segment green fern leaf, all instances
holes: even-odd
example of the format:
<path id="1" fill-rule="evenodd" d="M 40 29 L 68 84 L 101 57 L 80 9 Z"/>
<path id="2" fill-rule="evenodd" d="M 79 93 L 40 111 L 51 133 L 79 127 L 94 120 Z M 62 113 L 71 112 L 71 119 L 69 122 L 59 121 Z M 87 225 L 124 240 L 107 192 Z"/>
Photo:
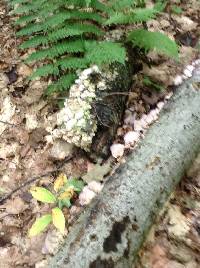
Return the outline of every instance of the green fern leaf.
<path id="1" fill-rule="evenodd" d="M 120 12 L 113 14 L 105 23 L 105 25 L 118 24 L 129 24 L 141 22 L 145 22 L 151 19 L 155 18 L 155 17 L 158 12 L 159 11 L 153 8 L 137 8 L 139 9 L 135 9 L 127 14 Z"/>
<path id="2" fill-rule="evenodd" d="M 139 9 L 134 9 L 134 11 L 133 15 L 130 19 L 130 23 L 139 22 L 145 22 L 151 19 L 156 18 L 154 17 L 158 14 L 158 10 L 154 8 L 137 8 Z"/>
<path id="3" fill-rule="evenodd" d="M 166 55 L 177 59 L 178 57 L 178 48 L 175 42 L 173 41 L 165 35 L 159 32 L 151 32 L 146 30 L 140 29 L 138 29 L 131 32 L 128 37 L 128 41 L 132 42 L 134 46 L 137 46 L 141 48 L 144 48 L 146 52 L 147 52 L 154 49 L 160 53 L 162 53 L 166 54 Z"/>
<path id="4" fill-rule="evenodd" d="M 37 15 L 33 14 L 35 15 L 29 15 L 20 17 L 15 23 L 16 25 L 25 24 L 29 23 L 37 19 Z"/>
<path id="5" fill-rule="evenodd" d="M 126 53 L 125 49 L 121 44 L 107 41 L 103 41 L 105 42 L 97 42 L 92 44 L 86 42 L 86 49 L 87 51 L 85 56 L 90 63 L 93 64 L 101 65 L 106 63 L 110 63 L 117 62 L 124 64 L 125 62 Z"/>
<path id="6" fill-rule="evenodd" d="M 46 65 L 45 65 L 39 68 L 31 75 L 30 79 L 32 80 L 36 78 L 50 75 L 58 75 L 59 73 L 59 71 L 57 67 L 53 64 L 48 64 Z"/>
<path id="7" fill-rule="evenodd" d="M 37 51 L 28 56 L 28 58 L 26 60 L 27 64 L 28 62 L 37 61 L 38 61 L 48 58 L 50 49 L 48 48 L 49 49 L 45 49 Z"/>
<path id="8" fill-rule="evenodd" d="M 117 11 L 121 11 L 123 8 L 123 10 L 129 8 L 131 8 L 135 6 L 137 2 L 137 0 L 113 0 L 114 1 L 109 1 L 109 5 L 111 6 L 113 10 Z"/>
<path id="9" fill-rule="evenodd" d="M 52 28 L 57 26 L 61 24 L 66 20 L 70 18 L 70 14 L 68 13 L 59 13 L 57 14 L 47 18 L 46 20 L 40 23 L 32 23 L 28 25 L 21 30 L 17 33 L 18 36 L 29 35 L 33 34 L 34 33 L 42 31 L 46 32 L 49 28 L 52 29 Z"/>
<path id="10" fill-rule="evenodd" d="M 80 35 L 88 33 L 96 35 L 102 35 L 102 31 L 96 26 L 91 24 L 85 24 L 75 23 L 77 24 L 68 25 L 63 28 L 60 29 L 49 34 L 48 37 L 49 42 L 55 42 L 61 39 L 63 39 L 67 37 L 80 36 Z"/>
<path id="11" fill-rule="evenodd" d="M 68 74 L 61 76 L 61 78 L 56 82 L 48 86 L 46 90 L 46 95 L 50 95 L 56 92 L 65 91 L 69 89 L 70 87 L 74 82 L 77 77 L 78 76 L 74 73 L 69 73 L 71 74 Z"/>
<path id="12" fill-rule="evenodd" d="M 44 49 L 33 53 L 28 57 L 26 61 L 28 62 L 46 59 L 52 59 L 67 53 L 75 53 L 84 52 L 85 50 L 84 41 L 80 39 L 81 40 L 69 41 L 65 41 L 59 44 L 54 45 L 50 48 Z"/>
<path id="13" fill-rule="evenodd" d="M 98 13 L 94 12 L 82 11 L 71 11 L 70 14 L 72 19 L 83 20 L 90 20 L 95 21 L 99 23 L 102 23 L 103 21 L 102 15 L 101 17 Z"/>
<path id="14" fill-rule="evenodd" d="M 39 10 L 42 4 L 48 0 L 34 0 L 36 1 L 31 1 L 31 4 L 30 1 L 26 3 L 23 5 L 21 5 L 14 10 L 14 13 L 17 14 L 24 14 L 24 13 L 26 14 L 32 12 L 30 11 L 35 11 Z"/>
<path id="15" fill-rule="evenodd" d="M 88 62 L 86 58 L 81 58 L 75 57 L 69 58 L 71 57 L 67 57 L 57 61 L 57 65 L 61 67 L 62 70 L 74 69 L 75 70 L 80 68 L 81 69 L 86 68 L 88 66 Z"/>
<path id="16" fill-rule="evenodd" d="M 30 1 L 28 0 L 11 0 L 10 3 L 11 5 L 22 4 L 27 3 Z"/>
<path id="17" fill-rule="evenodd" d="M 38 32 L 42 30 L 44 28 L 42 24 L 38 24 L 32 23 L 25 27 L 21 30 L 17 32 L 17 36 L 31 35 L 36 32 Z"/>
<path id="18" fill-rule="evenodd" d="M 97 0 L 92 0 L 90 6 L 93 8 L 102 12 L 104 12 L 108 14 L 108 13 L 112 12 L 112 7 L 111 9 L 108 5 L 104 4 L 101 2 Z"/>
<path id="19" fill-rule="evenodd" d="M 36 47 L 43 44 L 43 45 L 47 45 L 48 43 L 48 38 L 46 36 L 42 36 L 42 35 L 40 36 L 36 36 L 26 41 L 20 45 L 20 47 L 21 49 L 32 48 Z"/>

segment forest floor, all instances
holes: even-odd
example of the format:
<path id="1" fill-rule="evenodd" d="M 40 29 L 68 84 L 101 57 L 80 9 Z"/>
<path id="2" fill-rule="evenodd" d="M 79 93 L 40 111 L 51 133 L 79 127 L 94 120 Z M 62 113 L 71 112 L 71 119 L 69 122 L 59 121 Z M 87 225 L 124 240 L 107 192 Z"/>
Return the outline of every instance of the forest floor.
<path id="1" fill-rule="evenodd" d="M 166 13 L 159 15 L 157 19 L 147 23 L 149 30 L 162 31 L 179 43 L 180 47 L 180 61 L 178 62 L 152 52 L 148 55 L 151 60 L 151 68 L 143 61 L 143 70 L 134 76 L 132 89 L 128 101 L 123 124 L 118 130 L 114 144 L 120 145 L 112 152 L 112 156 L 105 162 L 101 159 L 96 163 L 92 162 L 83 151 L 78 150 L 74 151 L 71 146 L 62 141 L 52 144 L 48 143 L 49 129 L 55 124 L 57 113 L 59 109 L 56 100 L 48 101 L 43 98 L 43 93 L 48 81 L 40 79 L 30 82 L 27 78 L 34 68 L 34 64 L 28 65 L 23 62 L 28 52 L 19 50 L 20 39 L 16 39 L 13 23 L 15 18 L 9 15 L 9 10 L 4 1 L 0 0 L 0 132 L 0 261 L 0 268 L 37 267 L 47 267 L 47 260 L 50 256 L 54 255 L 63 241 L 75 219 L 100 189 L 103 184 L 104 176 L 112 173 L 113 165 L 126 161 L 124 157 L 129 151 L 134 149 L 135 141 L 131 143 L 131 133 L 138 131 L 143 138 L 143 131 L 140 120 L 144 115 L 149 115 L 145 129 L 158 118 L 158 112 L 173 92 L 176 86 L 192 75 L 191 67 L 193 62 L 198 58 L 198 46 L 200 30 L 200 2 L 196 0 L 181 1 L 171 0 Z M 49 211 L 49 205 L 42 204 L 33 199 L 29 191 L 30 187 L 34 185 L 44 186 L 51 189 L 56 177 L 62 173 L 71 178 L 81 178 L 86 181 L 99 181 L 96 185 L 92 184 L 87 187 L 81 197 L 76 197 L 71 208 L 64 211 L 69 221 L 64 236 L 56 231 L 52 226 L 39 236 L 28 238 L 27 232 L 37 217 Z M 167 234 L 164 229 L 166 225 L 165 218 L 161 218 L 164 220 L 159 222 L 159 229 L 156 234 L 154 245 L 149 251 L 143 251 L 142 255 L 156 254 L 150 250 L 160 250 L 160 255 L 167 256 L 166 249 L 158 246 L 159 237 L 164 242 Z M 174 206 L 167 212 L 173 214 L 174 209 L 180 217 L 182 195 L 178 195 L 178 200 L 174 199 Z M 154 86 L 145 84 L 143 78 L 146 76 L 163 89 L 157 92 Z M 155 260 L 149 259 L 147 267 L 165 267 L 163 266 L 154 266 Z M 185 212 L 198 223 L 198 218 L 186 210 Z M 193 181 L 184 184 L 189 187 L 193 187 Z M 143 258 L 140 263 L 147 260 Z M 189 69 L 184 68 L 189 65 Z M 175 7 L 182 8 L 177 10 Z"/>
<path id="2" fill-rule="evenodd" d="M 135 267 L 138 268 L 183 268 L 198 268 L 200 261 L 200 153 L 192 166 L 180 183 L 176 190 L 171 196 L 165 207 L 164 207 L 152 228 L 145 242 L 143 247 L 140 251 L 138 261 Z"/>

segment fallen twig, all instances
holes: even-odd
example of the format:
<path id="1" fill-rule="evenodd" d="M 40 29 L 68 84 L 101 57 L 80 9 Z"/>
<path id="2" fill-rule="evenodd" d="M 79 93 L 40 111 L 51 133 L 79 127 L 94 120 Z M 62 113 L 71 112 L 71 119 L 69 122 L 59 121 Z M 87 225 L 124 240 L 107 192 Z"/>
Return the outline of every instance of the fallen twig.
<path id="1" fill-rule="evenodd" d="M 49 176 L 56 172 L 57 172 L 62 168 L 65 163 L 71 160 L 74 156 L 73 154 L 72 156 L 71 156 L 67 158 L 55 169 L 44 174 L 39 175 L 35 176 L 28 180 L 24 183 L 23 183 L 18 187 L 11 191 L 11 192 L 0 198 L 0 205 L 1 205 L 15 193 L 19 191 L 23 188 L 30 184 L 47 176 Z"/>

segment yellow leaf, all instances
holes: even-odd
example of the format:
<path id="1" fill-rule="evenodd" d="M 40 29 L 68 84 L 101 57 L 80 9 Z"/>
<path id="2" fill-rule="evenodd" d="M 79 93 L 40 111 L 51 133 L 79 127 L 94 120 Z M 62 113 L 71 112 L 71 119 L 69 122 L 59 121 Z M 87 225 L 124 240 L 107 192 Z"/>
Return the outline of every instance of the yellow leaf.
<path id="1" fill-rule="evenodd" d="M 30 192 L 34 198 L 38 200 L 39 201 L 46 203 L 54 203 L 56 202 L 56 198 L 51 192 L 46 189 L 42 187 L 32 187 L 30 190 Z"/>
<path id="2" fill-rule="evenodd" d="M 65 174 L 60 174 L 56 179 L 54 183 L 54 188 L 55 192 L 59 191 L 64 185 L 67 181 L 67 178 Z"/>
<path id="3" fill-rule="evenodd" d="M 29 237 L 31 237 L 35 236 L 43 231 L 48 225 L 52 220 L 52 215 L 50 214 L 46 214 L 48 215 L 45 215 L 40 218 L 36 219 L 35 223 L 34 223 L 29 231 Z"/>
<path id="4" fill-rule="evenodd" d="M 73 197 L 74 193 L 74 188 L 73 187 L 69 187 L 66 191 L 60 194 L 58 198 L 60 200 L 67 199 L 71 199 Z"/>
<path id="5" fill-rule="evenodd" d="M 61 209 L 57 207 L 53 209 L 52 210 L 52 218 L 54 226 L 62 233 L 64 233 L 65 227 L 65 218 L 63 213 Z"/>

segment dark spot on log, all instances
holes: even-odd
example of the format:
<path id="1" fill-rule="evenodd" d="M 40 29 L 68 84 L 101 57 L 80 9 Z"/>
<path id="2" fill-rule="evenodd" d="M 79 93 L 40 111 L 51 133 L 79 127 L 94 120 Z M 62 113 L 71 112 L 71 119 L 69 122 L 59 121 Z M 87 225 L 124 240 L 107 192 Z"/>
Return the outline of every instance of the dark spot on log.
<path id="1" fill-rule="evenodd" d="M 99 256 L 96 260 L 91 263 L 90 264 L 89 268 L 113 268 L 115 267 L 114 264 L 113 260 L 111 258 L 108 260 L 102 260 Z"/>
<path id="2" fill-rule="evenodd" d="M 108 211 L 105 203 L 101 202 L 101 200 L 100 199 L 96 199 L 96 203 L 94 208 L 92 208 L 90 212 L 90 217 L 89 215 L 88 220 L 85 228 L 86 228 L 95 222 L 98 216 L 98 214 L 100 211 L 104 211 L 104 212 Z"/>
<path id="3" fill-rule="evenodd" d="M 118 243 L 121 243 L 121 236 L 122 234 L 125 230 L 127 225 L 130 221 L 129 217 L 127 216 L 125 217 L 124 217 L 122 221 L 114 223 L 111 231 L 109 236 L 105 239 L 103 244 L 104 252 L 108 253 L 112 251 L 115 252 L 117 251 L 117 247 L 116 247 Z"/>
<path id="4" fill-rule="evenodd" d="M 97 241 L 97 239 L 98 239 L 96 234 L 92 234 L 91 236 L 90 234 L 90 240 L 93 241 Z"/>
<path id="5" fill-rule="evenodd" d="M 130 250 L 130 241 L 128 238 L 128 242 L 127 247 L 124 252 L 124 258 L 128 259 Z"/>
<path id="6" fill-rule="evenodd" d="M 139 227 L 138 225 L 134 223 L 133 225 L 132 223 L 132 229 L 135 231 L 137 231 Z"/>
<path id="7" fill-rule="evenodd" d="M 69 258 L 68 257 L 64 259 L 64 264 L 68 264 L 69 262 Z"/>

